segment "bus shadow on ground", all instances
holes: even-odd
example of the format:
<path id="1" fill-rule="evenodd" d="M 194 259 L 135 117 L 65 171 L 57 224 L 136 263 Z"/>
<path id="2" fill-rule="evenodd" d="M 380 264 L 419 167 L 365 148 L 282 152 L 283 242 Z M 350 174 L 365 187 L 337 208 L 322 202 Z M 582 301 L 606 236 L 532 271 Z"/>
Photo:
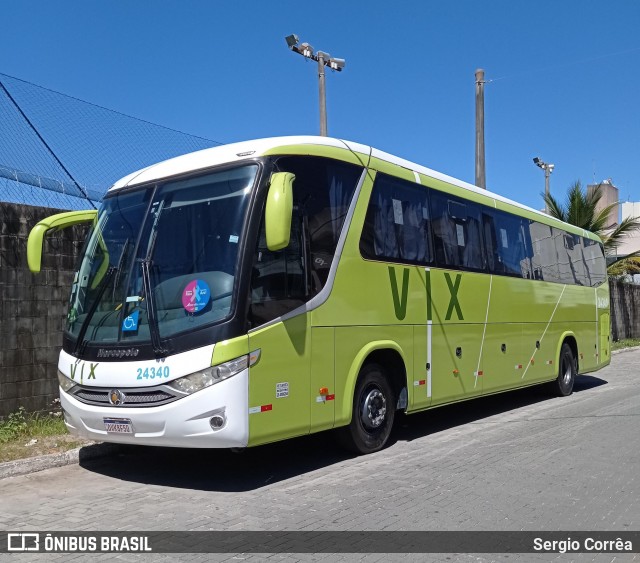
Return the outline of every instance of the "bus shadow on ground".
<path id="1" fill-rule="evenodd" d="M 237 453 L 226 450 L 190 449 L 119 445 L 108 448 L 108 456 L 83 458 L 81 449 L 80 464 L 86 470 L 122 480 L 185 489 L 225 492 L 239 492 L 255 490 L 290 478 L 300 476 L 352 458 L 353 455 L 338 448 L 333 432 L 324 432 L 276 443 L 247 449 Z M 437 408 L 410 416 L 398 417 L 389 445 L 399 442 L 408 442 L 506 412 L 552 399 L 542 386 L 538 386 L 490 396 Z M 608 382 L 595 376 L 580 376 L 576 381 L 574 392 L 579 393 L 604 385 Z"/>
<path id="2" fill-rule="evenodd" d="M 515 411 L 526 406 L 533 405 L 558 398 L 551 394 L 546 385 L 535 386 L 479 398 L 436 408 L 409 416 L 401 417 L 392 437 L 394 441 L 410 441 L 469 423 L 479 422 L 484 419 L 510 411 Z M 574 393 L 579 393 L 607 384 L 606 380 L 589 375 L 581 375 L 575 379 Z"/>

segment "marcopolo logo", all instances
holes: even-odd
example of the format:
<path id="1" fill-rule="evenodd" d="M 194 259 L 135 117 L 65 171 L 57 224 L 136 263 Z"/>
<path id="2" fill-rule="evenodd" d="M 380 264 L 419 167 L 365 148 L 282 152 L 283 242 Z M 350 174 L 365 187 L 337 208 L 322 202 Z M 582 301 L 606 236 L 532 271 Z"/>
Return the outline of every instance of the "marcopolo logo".
<path id="1" fill-rule="evenodd" d="M 134 348 L 122 349 L 109 349 L 99 348 L 97 355 L 98 358 L 116 358 L 133 357 L 137 357 L 139 353 L 139 349 Z"/>

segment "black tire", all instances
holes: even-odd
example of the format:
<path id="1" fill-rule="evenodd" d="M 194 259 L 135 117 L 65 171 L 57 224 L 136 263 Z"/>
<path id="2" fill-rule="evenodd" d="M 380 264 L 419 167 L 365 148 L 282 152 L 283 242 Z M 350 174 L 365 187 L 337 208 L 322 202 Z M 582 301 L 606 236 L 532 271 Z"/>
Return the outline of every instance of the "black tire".
<path id="1" fill-rule="evenodd" d="M 387 442 L 392 429 L 395 413 L 395 397 L 384 368 L 377 363 L 367 363 L 361 369 L 354 393 L 352 419 L 349 425 L 338 430 L 338 436 L 342 446 L 358 454 L 366 454 L 375 452 L 383 448 Z"/>
<path id="2" fill-rule="evenodd" d="M 572 349 L 568 343 L 564 342 L 561 349 L 559 361 L 558 376 L 551 384 L 551 388 L 554 394 L 558 396 L 567 396 L 572 393 L 577 373 L 576 360 Z"/>

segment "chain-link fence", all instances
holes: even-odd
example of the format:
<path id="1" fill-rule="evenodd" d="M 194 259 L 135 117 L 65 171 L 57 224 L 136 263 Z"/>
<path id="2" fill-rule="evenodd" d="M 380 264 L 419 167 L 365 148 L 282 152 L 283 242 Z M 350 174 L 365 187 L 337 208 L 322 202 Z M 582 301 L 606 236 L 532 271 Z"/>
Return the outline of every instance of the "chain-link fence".
<path id="1" fill-rule="evenodd" d="M 187 134 L 125 115 L 0 73 L 0 201 L 64 209 L 82 209 L 97 204 L 111 184 L 119 178 L 146 166 L 175 156 L 221 144 L 216 141 Z"/>

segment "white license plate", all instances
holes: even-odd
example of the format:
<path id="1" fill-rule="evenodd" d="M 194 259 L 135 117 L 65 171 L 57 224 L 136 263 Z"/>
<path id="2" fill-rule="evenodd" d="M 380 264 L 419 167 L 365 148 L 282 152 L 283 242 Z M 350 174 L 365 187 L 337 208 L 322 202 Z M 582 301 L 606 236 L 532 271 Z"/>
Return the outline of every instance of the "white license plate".
<path id="1" fill-rule="evenodd" d="M 123 418 L 103 418 L 104 423 L 106 431 L 110 433 L 126 433 L 131 434 L 133 433 L 132 424 L 131 420 Z"/>

